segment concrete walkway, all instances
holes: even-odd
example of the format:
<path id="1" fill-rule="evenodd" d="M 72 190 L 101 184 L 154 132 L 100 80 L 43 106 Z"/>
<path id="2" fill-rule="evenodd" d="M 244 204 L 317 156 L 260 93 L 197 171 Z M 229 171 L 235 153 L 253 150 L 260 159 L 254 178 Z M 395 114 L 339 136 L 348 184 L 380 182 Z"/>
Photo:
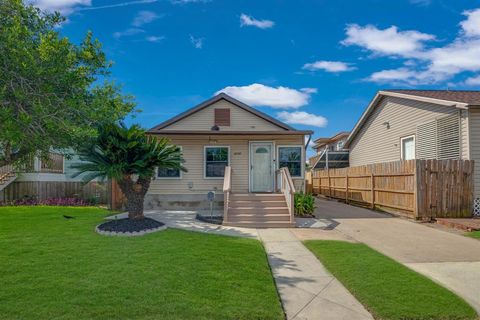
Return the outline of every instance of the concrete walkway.
<path id="1" fill-rule="evenodd" d="M 370 314 L 323 266 L 319 261 L 301 242 L 292 232 L 293 229 L 255 229 L 220 226 L 204 223 L 195 219 L 197 211 L 159 210 L 145 212 L 146 216 L 164 223 L 169 227 L 204 233 L 253 238 L 260 239 L 264 244 L 268 256 L 268 260 L 288 319 L 303 320 L 374 320 Z M 315 229 L 297 229 L 300 230 L 315 230 L 322 232 L 321 228 L 328 228 L 330 224 L 328 220 L 300 219 L 296 223 L 303 228 L 309 227 Z M 342 236 L 336 238 L 334 233 L 327 231 L 326 238 L 348 240 Z M 123 213 L 106 218 L 110 219 L 117 219 L 126 218 L 127 214 Z"/>
<path id="2" fill-rule="evenodd" d="M 427 276 L 455 292 L 467 301 L 480 313 L 480 241 L 456 234 L 433 228 L 417 223 L 366 209 L 348 205 L 335 201 L 318 199 L 316 213 L 318 218 L 332 221 L 334 227 L 331 231 L 309 229 L 305 230 L 294 230 L 295 234 L 302 239 L 322 239 L 335 237 L 349 239 L 364 243 L 390 257 Z"/>
<path id="3" fill-rule="evenodd" d="M 328 272 L 314 255 L 309 251 L 289 229 L 258 229 L 257 231 L 260 239 L 264 244 L 276 284 L 288 319 L 295 319 L 336 320 L 340 319 L 351 320 L 364 320 L 373 318 L 365 308 Z"/>
<path id="4" fill-rule="evenodd" d="M 198 211 L 174 210 L 153 210 L 147 211 L 147 209 L 144 213 L 146 217 L 148 217 L 166 224 L 168 227 L 204 233 L 241 237 L 254 238 L 258 238 L 258 234 L 256 229 L 222 226 L 202 222 L 196 219 L 196 215 Z M 107 219 L 118 219 L 125 218 L 129 215 L 126 213 L 122 213 L 120 214 L 108 217 Z"/>

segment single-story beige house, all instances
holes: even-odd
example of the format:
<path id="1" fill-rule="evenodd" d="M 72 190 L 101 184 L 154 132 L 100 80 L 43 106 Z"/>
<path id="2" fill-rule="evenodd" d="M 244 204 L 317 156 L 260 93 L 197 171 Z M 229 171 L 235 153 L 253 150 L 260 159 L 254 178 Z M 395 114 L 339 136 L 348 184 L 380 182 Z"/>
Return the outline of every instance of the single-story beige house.
<path id="1" fill-rule="evenodd" d="M 357 166 L 375 163 L 414 159 L 456 159 L 475 160 L 474 176 L 475 198 L 480 198 L 480 91 L 432 90 L 384 90 L 377 93 L 353 129 L 345 143 L 345 147 L 350 151 L 350 166 Z"/>
<path id="2" fill-rule="evenodd" d="M 145 209 L 163 208 L 172 209 L 181 208 L 208 209 L 207 192 L 215 191 L 216 208 L 224 209 L 224 220 L 231 221 L 230 225 L 242 225 L 249 226 L 254 220 L 266 226 L 282 225 L 282 221 L 290 225 L 293 202 L 288 194 L 288 183 L 292 184 L 290 190 L 302 191 L 305 187 L 305 139 L 313 132 L 297 130 L 221 92 L 212 98 L 150 129 L 148 134 L 160 137 L 166 137 L 182 148 L 188 173 L 172 170 L 158 170 L 145 199 Z"/>

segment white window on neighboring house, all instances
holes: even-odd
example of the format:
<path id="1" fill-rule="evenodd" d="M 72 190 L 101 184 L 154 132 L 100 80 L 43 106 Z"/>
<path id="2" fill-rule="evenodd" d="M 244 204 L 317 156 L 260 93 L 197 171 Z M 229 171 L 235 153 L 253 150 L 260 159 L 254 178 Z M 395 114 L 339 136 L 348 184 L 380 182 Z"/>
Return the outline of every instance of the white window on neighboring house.
<path id="1" fill-rule="evenodd" d="M 401 138 L 401 159 L 404 160 L 410 160 L 415 159 L 415 136 L 413 135 Z"/>

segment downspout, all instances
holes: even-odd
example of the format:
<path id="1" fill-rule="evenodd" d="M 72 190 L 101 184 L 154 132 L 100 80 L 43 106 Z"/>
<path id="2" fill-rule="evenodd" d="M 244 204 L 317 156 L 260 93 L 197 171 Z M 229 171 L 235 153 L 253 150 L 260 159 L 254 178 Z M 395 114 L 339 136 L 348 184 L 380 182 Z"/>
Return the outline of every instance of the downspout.
<path id="1" fill-rule="evenodd" d="M 305 151 L 307 151 L 309 143 L 311 142 L 311 137 L 312 139 L 311 133 L 309 136 L 308 134 L 308 139 L 305 145 Z"/>

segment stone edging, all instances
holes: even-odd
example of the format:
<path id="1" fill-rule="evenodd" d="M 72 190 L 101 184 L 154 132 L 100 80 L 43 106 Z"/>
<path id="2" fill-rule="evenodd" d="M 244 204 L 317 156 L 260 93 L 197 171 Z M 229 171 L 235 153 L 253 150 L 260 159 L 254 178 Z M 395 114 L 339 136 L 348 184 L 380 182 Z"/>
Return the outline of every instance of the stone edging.
<path id="1" fill-rule="evenodd" d="M 95 228 L 95 232 L 101 235 L 108 236 L 118 236 L 127 237 L 142 236 L 146 234 L 152 233 L 165 230 L 168 227 L 165 225 L 161 226 L 157 228 L 144 230 L 145 231 L 133 232 L 120 232 L 104 231 L 97 228 L 101 225 L 97 225 Z"/>

